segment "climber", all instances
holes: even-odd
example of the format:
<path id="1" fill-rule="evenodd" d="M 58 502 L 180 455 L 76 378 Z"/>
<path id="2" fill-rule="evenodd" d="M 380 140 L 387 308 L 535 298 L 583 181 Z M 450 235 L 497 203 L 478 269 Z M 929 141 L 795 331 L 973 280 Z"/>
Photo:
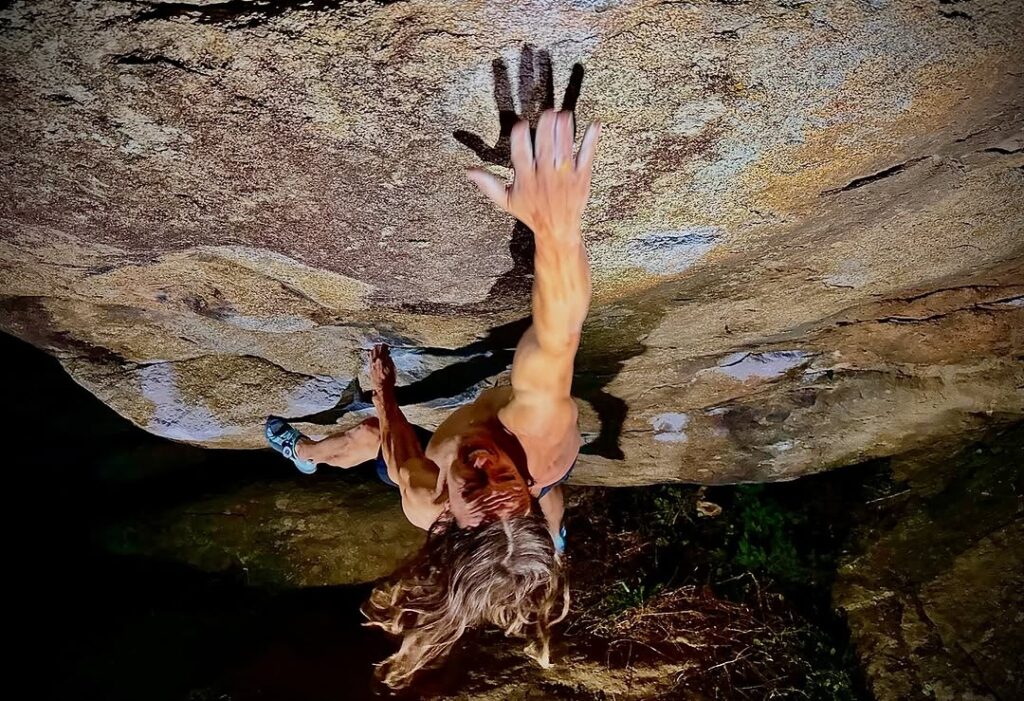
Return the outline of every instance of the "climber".
<path id="1" fill-rule="evenodd" d="M 547 666 L 549 629 L 567 614 L 568 596 L 564 562 L 563 499 L 560 486 L 574 466 L 581 443 L 575 402 L 569 397 L 575 356 L 590 300 L 590 273 L 580 227 L 582 212 L 589 194 L 592 163 L 601 127 L 596 122 L 587 129 L 575 158 L 573 113 L 549 110 L 540 115 L 534 139 L 527 121 L 520 121 L 511 132 L 512 185 L 478 168 L 467 175 L 496 205 L 530 227 L 536 240 L 531 325 L 515 348 L 510 386 L 492 388 L 450 415 L 433 434 L 409 423 L 394 399 L 395 369 L 385 345 L 375 346 L 370 359 L 373 400 L 377 415 L 346 432 L 314 442 L 276 416 L 267 419 L 267 441 L 306 474 L 320 463 L 347 468 L 376 458 L 381 479 L 399 490 L 408 521 L 429 532 L 426 543 L 415 558 L 374 591 L 364 611 L 370 623 L 404 638 L 401 649 L 382 664 L 380 672 L 388 686 L 403 687 L 417 670 L 444 658 L 466 628 L 491 622 L 511 634 L 531 637 L 528 653 Z"/>

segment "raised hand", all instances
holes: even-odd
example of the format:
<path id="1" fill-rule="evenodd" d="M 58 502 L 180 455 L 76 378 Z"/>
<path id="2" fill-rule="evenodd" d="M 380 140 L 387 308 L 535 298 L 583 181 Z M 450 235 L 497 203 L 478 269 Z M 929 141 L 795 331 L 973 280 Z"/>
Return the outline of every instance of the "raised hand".
<path id="1" fill-rule="evenodd" d="M 508 68 L 503 59 L 497 58 L 492 63 L 495 101 L 499 112 L 499 136 L 494 145 L 490 146 L 479 136 L 463 130 L 458 130 L 453 133 L 454 138 L 472 150 L 484 162 L 505 167 L 512 167 L 510 141 L 512 129 L 521 119 L 535 125 L 542 110 L 554 108 L 554 82 L 551 54 L 546 50 L 541 50 L 535 54 L 533 45 L 524 44 L 520 56 L 517 89 L 519 108 L 517 113 L 514 103 Z M 573 67 L 562 101 L 561 110 L 574 112 L 581 88 L 584 72 L 583 66 L 577 63 Z"/>
<path id="2" fill-rule="evenodd" d="M 375 398 L 385 391 L 394 389 L 396 372 L 394 364 L 390 356 L 389 349 L 386 344 L 376 344 L 371 352 L 370 376 Z"/>
<path id="3" fill-rule="evenodd" d="M 511 160 L 514 171 L 514 182 L 509 184 L 479 168 L 471 169 L 467 175 L 495 204 L 524 223 L 538 236 L 578 236 L 583 209 L 589 196 L 593 160 L 600 133 L 600 123 L 593 123 L 587 128 L 578 153 L 574 156 L 574 125 L 572 112 L 546 110 L 539 119 L 535 139 L 531 139 L 529 123 L 522 120 L 513 126 L 510 141 Z"/>

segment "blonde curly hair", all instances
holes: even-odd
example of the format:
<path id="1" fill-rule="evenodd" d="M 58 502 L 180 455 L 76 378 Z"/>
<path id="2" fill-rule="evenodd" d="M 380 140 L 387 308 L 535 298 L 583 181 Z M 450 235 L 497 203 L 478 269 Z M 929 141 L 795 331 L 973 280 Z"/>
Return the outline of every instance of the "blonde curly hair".
<path id="1" fill-rule="evenodd" d="M 473 528 L 459 528 L 452 520 L 443 518 L 434 523 L 420 552 L 373 591 L 362 611 L 368 620 L 365 625 L 378 627 L 402 639 L 399 650 L 378 665 L 378 675 L 392 690 L 407 686 L 417 671 L 441 663 L 467 629 L 490 623 L 505 631 L 506 635 L 530 639 L 525 651 L 542 666 L 549 667 L 550 629 L 569 613 L 569 592 L 565 562 L 555 547 L 543 515 L 534 513 L 485 523 Z"/>

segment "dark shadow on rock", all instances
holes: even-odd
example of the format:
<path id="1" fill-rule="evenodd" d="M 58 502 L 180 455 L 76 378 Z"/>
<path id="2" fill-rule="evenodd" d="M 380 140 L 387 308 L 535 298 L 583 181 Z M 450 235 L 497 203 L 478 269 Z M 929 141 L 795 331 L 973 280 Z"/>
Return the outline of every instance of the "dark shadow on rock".
<path id="1" fill-rule="evenodd" d="M 577 373 L 574 378 L 573 393 L 590 404 L 598 416 L 600 427 L 598 435 L 581 447 L 580 453 L 586 455 L 594 455 L 615 460 L 623 460 L 625 455 L 620 446 L 619 440 L 628 410 L 628 406 L 624 400 L 605 391 L 605 387 L 616 375 L 585 375 Z M 621 369 L 622 362 L 618 365 Z"/>
<path id="2" fill-rule="evenodd" d="M 495 101 L 499 115 L 499 137 L 493 146 L 488 146 L 481 137 L 464 130 L 456 130 L 453 134 L 455 139 L 470 149 L 485 163 L 511 168 L 510 137 L 512 129 L 519 120 L 527 120 L 531 126 L 531 135 L 535 129 L 537 120 L 544 110 L 554 108 L 554 87 L 553 66 L 550 52 L 542 49 L 535 54 L 532 44 L 524 44 L 521 51 L 517 81 L 517 92 L 520 108 L 518 113 L 514 104 L 508 66 L 502 58 L 497 58 L 492 61 Z M 561 103 L 561 110 L 574 112 L 581 91 L 584 74 L 584 67 L 578 63 L 573 66 Z"/>
<path id="3" fill-rule="evenodd" d="M 644 353 L 647 348 L 643 341 L 658 324 L 671 304 L 677 284 L 671 282 L 654 289 L 643 291 L 617 301 L 613 308 L 593 310 L 583 330 L 580 350 L 577 355 L 572 394 L 586 401 L 596 413 L 599 421 L 599 433 L 587 440 L 581 450 L 581 454 L 598 456 L 614 460 L 622 460 L 621 436 L 629 408 L 625 400 L 607 391 L 607 387 L 618 377 L 627 361 Z"/>
<path id="4" fill-rule="evenodd" d="M 631 305 L 633 313 L 626 324 L 611 323 L 601 335 L 601 341 L 587 343 L 586 332 L 574 382 L 574 394 L 592 405 L 601 425 L 598 435 L 584 446 L 582 453 L 620 460 L 625 456 L 618 443 L 628 410 L 626 402 L 605 390 L 627 360 L 645 351 L 638 338 L 650 330 L 660 317 L 645 300 L 637 299 Z M 521 119 L 531 123 L 531 136 L 542 111 L 555 107 L 553 65 L 550 52 L 525 43 L 521 50 L 515 90 L 511 83 L 509 67 L 501 57 L 492 61 L 494 99 L 498 110 L 499 136 L 492 146 L 479 136 L 464 130 L 453 131 L 453 137 L 476 154 L 482 163 L 511 168 L 510 143 L 511 130 Z M 481 382 L 510 368 L 516 344 L 532 320 L 527 317 L 493 328 L 484 338 L 456 349 L 422 348 L 425 354 L 465 358 L 395 391 L 400 405 L 418 404 L 458 398 Z M 519 220 L 513 226 L 509 246 L 513 267 L 497 279 L 484 300 L 457 308 L 461 313 L 483 313 L 512 308 L 529 309 L 533 280 L 534 239 L 531 230 Z M 335 408 L 291 420 L 324 425 L 333 425 L 347 414 L 370 405 L 370 394 L 353 381 Z M 575 113 L 585 73 L 582 64 L 573 65 L 560 108 Z M 415 311 L 440 314 L 453 312 L 427 303 L 415 305 Z M 518 98 L 519 108 L 517 112 L 514 98 Z"/>
<path id="5" fill-rule="evenodd" d="M 379 683 L 373 679 L 373 666 L 393 651 L 393 644 L 377 631 L 363 627 L 359 608 L 369 595 L 370 584 L 280 591 L 253 587 L 247 584 L 244 570 L 212 575 L 182 564 L 149 557 L 116 557 L 95 555 L 88 570 L 77 573 L 75 584 L 50 605 L 50 615 L 60 615 L 62 633 L 49 642 L 51 675 L 37 683 L 54 698 L 163 699 L 360 699 L 379 698 Z"/>
<path id="6" fill-rule="evenodd" d="M 510 139 L 512 129 L 521 119 L 530 122 L 532 137 L 539 117 L 544 110 L 554 108 L 554 80 L 552 59 L 549 51 L 542 49 L 538 51 L 530 44 L 524 44 L 521 49 L 516 91 L 519 102 L 519 113 L 515 108 L 508 66 L 502 58 L 493 60 L 494 97 L 499 117 L 499 137 L 492 147 L 479 136 L 463 130 L 453 131 L 453 137 L 472 151 L 485 163 L 511 168 Z M 512 268 L 497 279 L 483 302 L 478 304 L 491 311 L 495 307 L 528 306 L 533 277 L 534 240 L 529 228 L 518 220 L 512 228 L 509 251 L 513 264 Z M 584 73 L 583 65 L 577 63 L 573 66 L 560 108 L 574 113 L 581 90 Z"/>
<path id="7" fill-rule="evenodd" d="M 396 396 L 400 404 L 414 404 L 452 397 L 468 391 L 477 384 L 506 370 L 511 366 L 516 345 L 531 323 L 531 318 L 527 317 L 491 329 L 484 338 L 454 351 L 442 349 L 428 349 L 433 355 L 463 357 L 467 359 L 435 371 L 425 378 L 396 389 Z"/>
<path id="8" fill-rule="evenodd" d="M 423 378 L 407 385 L 396 388 L 396 398 L 400 405 L 418 404 L 455 398 L 471 390 L 475 385 L 508 369 L 511 365 L 514 351 L 519 339 L 531 323 L 530 316 L 492 328 L 484 337 L 458 348 L 453 349 L 426 347 L 419 349 L 422 353 L 438 357 L 464 358 L 438 370 Z M 371 391 L 362 389 L 357 380 L 353 380 L 336 406 L 327 410 L 299 417 L 288 417 L 290 421 L 311 423 L 319 425 L 333 425 L 349 413 L 367 408 L 372 402 Z"/>

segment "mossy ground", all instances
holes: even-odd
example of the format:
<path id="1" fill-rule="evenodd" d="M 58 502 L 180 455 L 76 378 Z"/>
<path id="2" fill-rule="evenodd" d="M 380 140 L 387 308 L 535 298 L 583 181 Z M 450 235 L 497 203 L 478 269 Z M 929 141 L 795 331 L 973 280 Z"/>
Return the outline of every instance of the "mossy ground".
<path id="1" fill-rule="evenodd" d="M 844 622 L 833 612 L 830 602 L 831 584 L 851 526 L 865 503 L 895 489 L 882 464 L 868 464 L 790 483 L 710 488 L 667 486 L 576 493 L 569 523 L 579 612 L 569 629 L 594 635 L 608 646 L 608 658 L 623 666 L 671 661 L 683 666 L 669 694 L 699 693 L 711 698 L 798 698 L 842 700 L 867 698 Z"/>

